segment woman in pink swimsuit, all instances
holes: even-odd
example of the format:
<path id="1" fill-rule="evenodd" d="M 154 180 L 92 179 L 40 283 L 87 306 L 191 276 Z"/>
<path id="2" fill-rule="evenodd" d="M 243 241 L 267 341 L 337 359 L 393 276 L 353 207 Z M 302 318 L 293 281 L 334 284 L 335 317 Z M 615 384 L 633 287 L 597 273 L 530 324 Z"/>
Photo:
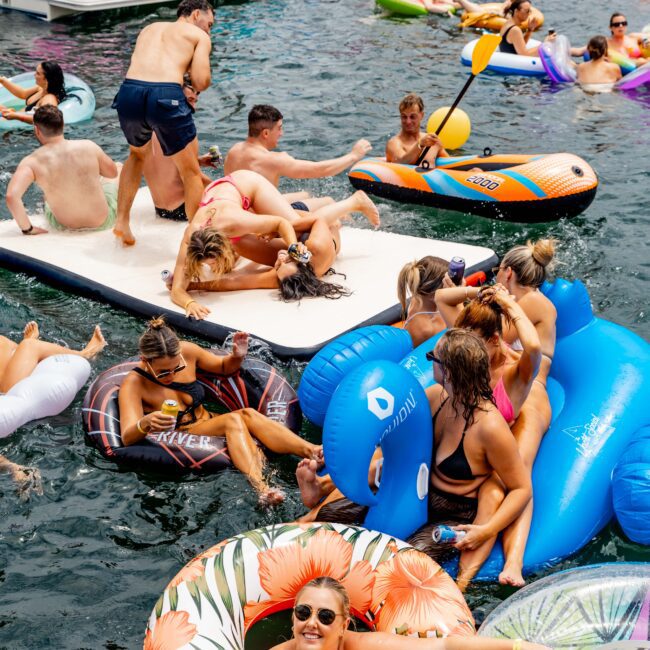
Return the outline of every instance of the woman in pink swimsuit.
<path id="1" fill-rule="evenodd" d="M 647 34 L 634 33 L 630 34 L 626 34 L 628 23 L 624 14 L 618 13 L 613 13 L 610 19 L 610 29 L 611 35 L 607 40 L 608 48 L 616 51 L 633 60 L 636 66 L 638 67 L 647 63 L 649 59 L 643 57 L 642 48 L 644 45 L 644 40 L 647 40 Z"/>

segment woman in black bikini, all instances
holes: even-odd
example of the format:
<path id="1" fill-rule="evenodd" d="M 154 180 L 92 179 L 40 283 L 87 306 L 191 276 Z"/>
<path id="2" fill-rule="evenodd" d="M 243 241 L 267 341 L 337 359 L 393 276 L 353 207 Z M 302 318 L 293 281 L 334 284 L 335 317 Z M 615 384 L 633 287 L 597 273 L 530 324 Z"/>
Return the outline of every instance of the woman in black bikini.
<path id="1" fill-rule="evenodd" d="M 140 363 L 123 381 L 119 394 L 120 425 L 123 443 L 128 446 L 144 439 L 149 432 L 167 431 L 174 427 L 199 435 L 226 437 L 229 454 L 235 467 L 244 473 L 260 495 L 260 502 L 276 504 L 285 498 L 281 491 L 269 487 L 263 476 L 265 457 L 253 438 L 275 453 L 311 457 L 320 453 L 320 447 L 304 440 L 282 425 L 273 421 L 250 407 L 221 415 L 214 415 L 203 406 L 204 390 L 197 380 L 197 368 L 212 373 L 227 375 L 235 373 L 239 369 L 248 349 L 248 334 L 239 332 L 234 335 L 232 353 L 221 357 L 192 343 L 181 341 L 161 317 L 150 321 L 148 329 L 139 340 Z M 162 413 L 160 407 L 167 398 L 178 402 L 181 408 L 177 418 Z"/>
<path id="2" fill-rule="evenodd" d="M 11 93 L 17 97 L 25 100 L 26 106 L 20 111 L 0 105 L 0 112 L 3 118 L 17 120 L 30 124 L 33 124 L 33 112 L 35 108 L 46 105 L 52 105 L 56 106 L 64 100 L 66 96 L 63 71 L 55 61 L 44 61 L 37 66 L 35 74 L 35 86 L 28 88 L 24 88 L 12 82 L 7 77 L 0 77 L 0 83 Z"/>

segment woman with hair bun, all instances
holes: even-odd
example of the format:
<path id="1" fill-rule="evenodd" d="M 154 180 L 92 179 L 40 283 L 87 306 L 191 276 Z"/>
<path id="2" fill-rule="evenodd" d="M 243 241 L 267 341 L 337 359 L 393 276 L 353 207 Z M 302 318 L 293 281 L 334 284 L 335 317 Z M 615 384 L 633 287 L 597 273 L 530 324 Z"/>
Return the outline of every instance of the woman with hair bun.
<path id="1" fill-rule="evenodd" d="M 448 262 L 438 257 L 432 256 L 426 256 L 418 260 L 407 263 L 399 273 L 397 284 L 398 297 L 402 308 L 403 328 L 407 330 L 411 336 L 415 347 L 442 331 L 446 326 L 436 304 L 434 294 L 443 284 L 443 280 L 448 268 Z"/>
<path id="2" fill-rule="evenodd" d="M 520 639 L 493 639 L 481 637 L 449 636 L 445 638 L 424 638 L 400 635 L 384 632 L 358 633 L 348 629 L 351 621 L 350 598 L 344 586 L 336 579 L 326 576 L 321 576 L 307 582 L 297 594 L 294 602 L 292 614 L 292 628 L 293 638 L 272 648 L 272 650 L 305 650 L 317 647 L 321 650 L 384 650 L 388 649 L 407 650 L 551 650 L 546 646 L 527 642 Z"/>
<path id="3" fill-rule="evenodd" d="M 20 111 L 0 105 L 0 113 L 5 119 L 16 120 L 29 124 L 33 124 L 33 112 L 36 108 L 47 105 L 58 106 L 66 97 L 63 72 L 59 64 L 54 61 L 44 61 L 37 65 L 35 76 L 36 86 L 24 88 L 12 82 L 7 78 L 0 75 L 0 84 L 6 88 L 10 93 L 26 102 L 25 108 Z"/>
<path id="4" fill-rule="evenodd" d="M 507 19 L 500 32 L 502 39 L 499 45 L 499 51 L 503 53 L 534 57 L 538 55 L 538 47 L 528 48 L 528 42 L 531 35 L 538 26 L 538 22 L 535 16 L 531 16 L 532 3 L 528 0 L 512 0 L 509 6 L 505 9 L 504 14 Z M 523 27 L 527 20 L 527 27 L 526 32 L 524 35 Z"/>
<path id="5" fill-rule="evenodd" d="M 590 39 L 587 46 L 587 50 L 590 56 L 590 60 L 577 65 L 577 81 L 581 84 L 609 84 L 610 86 L 622 78 L 621 67 L 607 59 L 608 46 L 606 36 L 599 35 Z"/>
<path id="6" fill-rule="evenodd" d="M 139 341 L 140 362 L 125 378 L 118 394 L 122 442 L 127 446 L 144 439 L 149 433 L 162 432 L 176 428 L 198 435 L 225 437 L 229 454 L 234 466 L 244 473 L 258 493 L 261 502 L 271 504 L 284 501 L 284 493 L 268 486 L 263 475 L 265 456 L 253 438 L 275 453 L 296 455 L 305 458 L 317 456 L 322 448 L 300 438 L 286 427 L 251 408 L 246 408 L 220 415 L 208 411 L 203 404 L 205 392 L 197 378 L 198 369 L 215 374 L 228 375 L 237 372 L 248 351 L 248 334 L 240 332 L 234 333 L 232 353 L 225 355 L 217 355 L 195 344 L 180 340 L 161 317 L 149 322 L 147 329 Z M 161 413 L 161 405 L 168 399 L 177 401 L 181 409 L 176 417 Z"/>

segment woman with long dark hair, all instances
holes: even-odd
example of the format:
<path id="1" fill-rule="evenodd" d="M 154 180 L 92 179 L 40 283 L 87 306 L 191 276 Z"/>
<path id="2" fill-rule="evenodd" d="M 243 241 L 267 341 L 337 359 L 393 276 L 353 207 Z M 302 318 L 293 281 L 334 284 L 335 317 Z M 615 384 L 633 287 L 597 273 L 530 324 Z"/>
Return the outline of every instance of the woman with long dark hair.
<path id="1" fill-rule="evenodd" d="M 25 107 L 20 111 L 10 108 L 0 107 L 0 113 L 4 119 L 17 120 L 29 124 L 33 124 L 33 109 L 46 105 L 58 106 L 66 97 L 63 72 L 59 64 L 54 61 L 43 61 L 37 66 L 35 74 L 35 86 L 28 88 L 24 88 L 12 82 L 7 77 L 0 77 L 0 83 L 12 94 L 21 99 L 25 100 Z"/>

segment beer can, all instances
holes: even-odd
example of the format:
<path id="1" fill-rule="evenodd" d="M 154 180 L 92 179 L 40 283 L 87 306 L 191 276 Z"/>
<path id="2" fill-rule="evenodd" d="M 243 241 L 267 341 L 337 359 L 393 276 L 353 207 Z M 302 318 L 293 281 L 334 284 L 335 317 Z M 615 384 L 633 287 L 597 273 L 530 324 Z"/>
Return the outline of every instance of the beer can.
<path id="1" fill-rule="evenodd" d="M 209 147 L 210 156 L 213 163 L 218 164 L 222 161 L 222 156 L 218 145 L 213 145 Z"/>
<path id="2" fill-rule="evenodd" d="M 448 269 L 448 274 L 450 278 L 455 285 L 460 286 L 462 282 L 464 276 L 465 268 L 465 260 L 461 257 L 452 257 Z"/>
<path id="3" fill-rule="evenodd" d="M 170 415 L 174 417 L 177 417 L 180 409 L 177 401 L 175 400 L 169 399 L 164 401 L 161 407 L 161 412 L 165 415 Z"/>
<path id="4" fill-rule="evenodd" d="M 444 544 L 448 543 L 451 544 L 456 542 L 464 538 L 466 534 L 465 531 L 456 531 L 449 526 L 445 525 L 439 525 L 434 528 L 432 532 L 432 538 L 435 543 Z"/>
<path id="5" fill-rule="evenodd" d="M 162 271 L 161 272 L 161 278 L 163 282 L 165 282 L 172 277 L 172 272 L 166 269 Z"/>

